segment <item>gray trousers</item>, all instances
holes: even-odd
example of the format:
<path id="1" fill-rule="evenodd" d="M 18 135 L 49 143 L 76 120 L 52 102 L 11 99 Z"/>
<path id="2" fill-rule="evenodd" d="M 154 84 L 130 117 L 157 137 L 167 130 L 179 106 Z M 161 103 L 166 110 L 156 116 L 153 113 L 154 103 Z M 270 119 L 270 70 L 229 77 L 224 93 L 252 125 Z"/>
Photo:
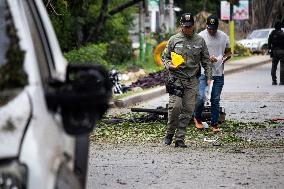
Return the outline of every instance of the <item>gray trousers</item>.
<path id="1" fill-rule="evenodd" d="M 176 80 L 178 86 L 182 85 L 184 88 L 184 95 L 182 98 L 174 95 L 170 95 L 169 98 L 168 113 L 167 134 L 175 134 L 176 141 L 177 140 L 184 140 L 186 132 L 186 129 L 189 124 L 190 120 L 191 122 L 193 112 L 195 107 L 196 98 L 198 90 L 198 79 L 194 77 L 189 80 Z"/>

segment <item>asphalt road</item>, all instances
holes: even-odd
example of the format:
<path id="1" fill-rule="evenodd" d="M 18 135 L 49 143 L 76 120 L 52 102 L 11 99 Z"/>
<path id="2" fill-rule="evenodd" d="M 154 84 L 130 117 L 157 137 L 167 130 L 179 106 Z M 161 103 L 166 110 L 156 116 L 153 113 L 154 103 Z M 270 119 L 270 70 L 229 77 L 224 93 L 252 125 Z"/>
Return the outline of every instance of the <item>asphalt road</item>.
<path id="1" fill-rule="evenodd" d="M 96 188 L 103 189 L 113 188 L 120 189 L 149 189 L 158 189 L 162 188 L 169 189 L 186 189 L 191 188 L 198 189 L 233 188 L 240 189 L 245 188 L 254 189 L 275 188 L 280 189 L 284 188 L 284 146 L 276 148 L 231 149 L 217 148 L 214 147 L 201 149 L 191 146 L 186 149 L 178 149 L 171 146 L 166 147 L 162 144 L 151 144 L 144 146 L 134 146 L 130 144 L 126 144 L 117 146 L 102 144 L 92 144 L 91 148 L 89 166 L 88 189 L 92 189 Z M 225 84 L 221 103 L 225 108 L 227 114 L 225 119 L 260 122 L 274 118 L 284 118 L 284 86 L 271 86 L 270 64 L 261 66 L 230 75 L 225 76 Z M 160 97 L 139 105 L 139 107 L 152 107 L 163 106 L 167 103 L 168 96 L 164 95 Z M 282 129 L 278 134 L 282 136 L 284 134 Z M 121 109 L 121 111 L 127 112 L 130 109 Z M 258 134 L 252 133 L 252 138 Z M 263 134 L 264 139 L 269 135 Z"/>
<path id="2" fill-rule="evenodd" d="M 222 104 L 226 109 L 227 115 L 227 119 L 231 119 L 245 121 L 261 122 L 267 120 L 275 118 L 284 118 L 284 86 L 280 85 L 274 86 L 271 79 L 270 72 L 270 68 L 271 64 L 267 64 L 248 70 L 243 71 L 236 74 L 229 75 L 225 79 L 225 83 L 223 91 L 222 100 Z M 279 68 L 277 74 L 279 79 Z"/>
<path id="3" fill-rule="evenodd" d="M 226 114 L 226 118 L 241 121 L 246 121 L 261 122 L 275 118 L 284 118 L 284 85 L 278 85 L 273 87 L 270 74 L 270 69 L 271 63 L 256 67 L 251 69 L 245 70 L 225 76 L 225 82 L 221 98 L 221 106 L 225 107 Z M 165 105 L 168 101 L 168 95 L 166 94 L 159 97 L 137 105 L 135 107 L 155 108 L 159 106 L 165 107 Z M 279 79 L 279 67 L 276 73 Z M 129 109 L 125 109 L 121 111 L 129 111 Z"/>

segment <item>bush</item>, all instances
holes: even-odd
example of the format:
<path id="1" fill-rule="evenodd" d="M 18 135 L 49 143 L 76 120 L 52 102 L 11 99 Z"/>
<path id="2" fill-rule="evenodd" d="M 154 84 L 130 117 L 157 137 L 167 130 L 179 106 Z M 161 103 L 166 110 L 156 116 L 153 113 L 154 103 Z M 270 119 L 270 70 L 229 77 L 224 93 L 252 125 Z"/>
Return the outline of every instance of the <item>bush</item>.
<path id="1" fill-rule="evenodd" d="M 235 44 L 234 54 L 238 55 L 239 56 L 248 56 L 252 55 L 252 51 L 251 53 L 250 49 L 247 48 L 240 44 Z"/>
<path id="2" fill-rule="evenodd" d="M 83 47 L 79 49 L 75 49 L 66 53 L 64 53 L 65 58 L 67 59 L 69 63 L 87 63 L 98 64 L 106 66 L 109 70 L 111 68 L 111 64 L 108 63 L 105 57 L 107 53 L 107 45 L 103 43 L 99 44 L 92 44 L 85 47 Z"/>
<path id="3" fill-rule="evenodd" d="M 130 43 L 123 43 L 115 41 L 114 41 L 110 43 L 107 48 L 106 60 L 110 63 L 114 65 L 120 65 L 130 60 L 132 56 L 132 48 Z"/>

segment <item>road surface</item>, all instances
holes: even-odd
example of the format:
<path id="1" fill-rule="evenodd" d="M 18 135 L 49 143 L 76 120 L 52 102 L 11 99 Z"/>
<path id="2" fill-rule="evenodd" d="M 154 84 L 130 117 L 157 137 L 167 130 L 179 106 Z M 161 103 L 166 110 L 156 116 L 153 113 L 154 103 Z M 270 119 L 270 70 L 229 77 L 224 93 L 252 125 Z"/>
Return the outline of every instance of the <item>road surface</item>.
<path id="1" fill-rule="evenodd" d="M 220 148 L 216 147 L 208 148 L 199 148 L 194 146 L 184 149 L 175 148 L 172 146 L 165 146 L 162 143 L 158 144 L 135 145 L 129 144 L 117 145 L 105 144 L 92 144 L 91 148 L 89 166 L 88 189 L 153 189 L 198 189 L 233 188 L 240 189 L 244 188 L 257 189 L 275 188 L 280 189 L 284 188 L 284 147 L 280 146 L 273 148 L 250 148 L 246 149 L 238 148 Z M 262 66 L 230 75 L 225 76 L 225 84 L 223 92 L 221 104 L 225 107 L 227 113 L 226 118 L 241 121 L 249 121 L 260 122 L 274 118 L 284 118 L 284 86 L 271 86 L 270 64 Z M 168 95 L 165 95 L 139 105 L 139 107 L 155 107 L 165 105 L 168 99 Z M 282 125 L 280 130 L 277 130 L 278 136 L 284 137 L 284 125 Z M 267 131 L 269 134 L 260 135 L 265 139 L 277 131 Z M 122 109 L 121 112 L 127 112 L 127 109 Z"/>

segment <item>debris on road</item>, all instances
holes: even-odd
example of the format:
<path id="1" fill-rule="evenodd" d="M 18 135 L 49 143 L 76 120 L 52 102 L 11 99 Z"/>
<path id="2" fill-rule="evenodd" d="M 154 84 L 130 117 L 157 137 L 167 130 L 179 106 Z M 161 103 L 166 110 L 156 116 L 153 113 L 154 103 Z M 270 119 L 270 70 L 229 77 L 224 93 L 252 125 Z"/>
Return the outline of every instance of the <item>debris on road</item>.
<path id="1" fill-rule="evenodd" d="M 216 137 L 215 137 L 211 139 L 210 139 L 206 137 L 205 137 L 203 141 L 206 142 L 212 143 L 210 142 L 215 142 L 220 138 Z"/>

